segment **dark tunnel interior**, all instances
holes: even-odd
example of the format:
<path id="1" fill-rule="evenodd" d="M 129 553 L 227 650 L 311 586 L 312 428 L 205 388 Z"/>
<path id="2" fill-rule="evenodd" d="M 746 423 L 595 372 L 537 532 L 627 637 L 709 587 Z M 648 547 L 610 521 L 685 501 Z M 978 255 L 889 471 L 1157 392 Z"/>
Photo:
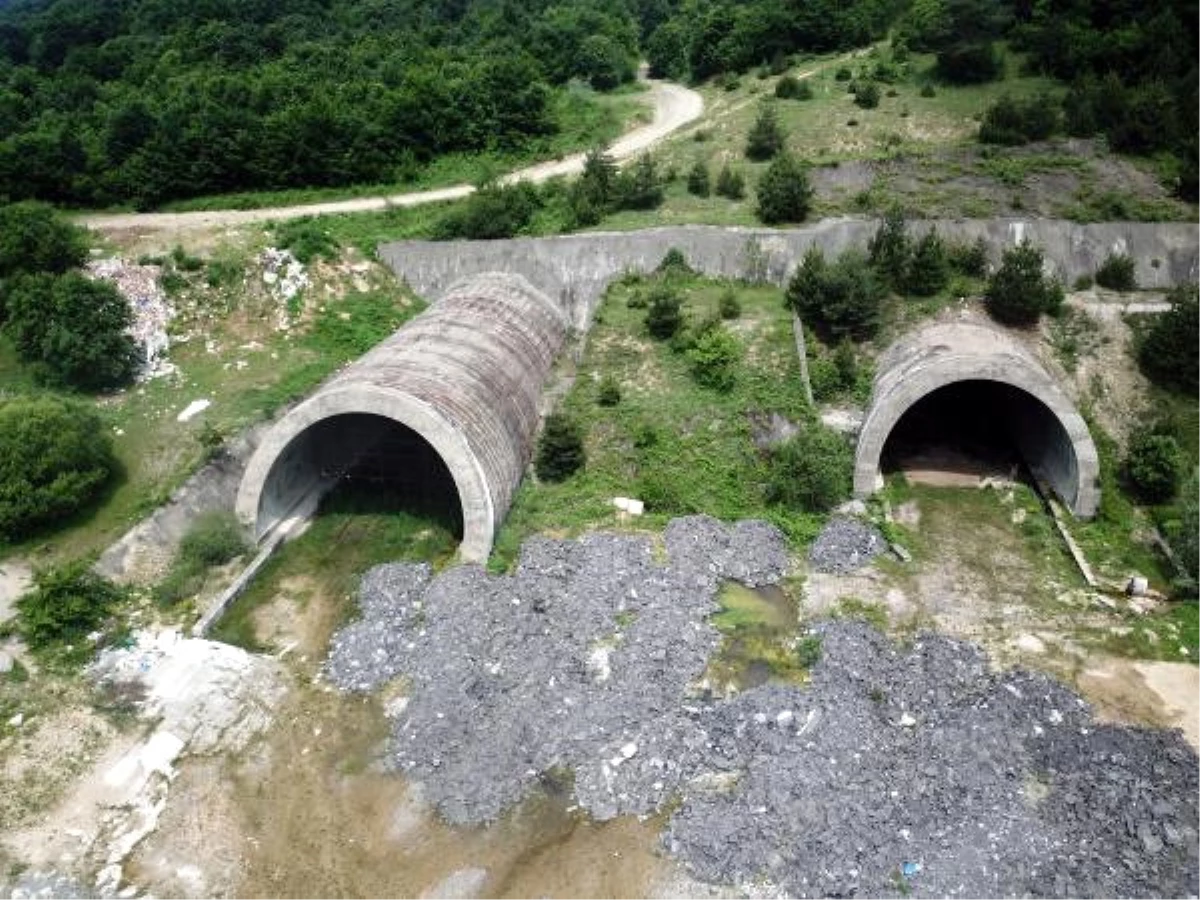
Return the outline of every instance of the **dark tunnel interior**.
<path id="1" fill-rule="evenodd" d="M 414 430 L 389 418 L 372 414 L 356 413 L 333 416 L 319 421 L 297 436 L 273 468 L 265 495 L 295 494 L 316 489 L 323 493 L 320 509 L 362 512 L 406 512 L 433 520 L 461 538 L 463 533 L 462 508 L 458 491 L 449 469 L 434 448 Z"/>
<path id="2" fill-rule="evenodd" d="M 1025 478 L 1029 469 L 1039 472 L 1065 500 L 1073 493 L 1076 463 L 1070 438 L 1054 414 L 1037 398 L 1010 385 L 996 381 L 970 380 L 956 382 L 932 391 L 911 406 L 894 426 L 884 446 L 881 462 L 882 472 L 921 470 L 970 476 L 1013 473 Z"/>

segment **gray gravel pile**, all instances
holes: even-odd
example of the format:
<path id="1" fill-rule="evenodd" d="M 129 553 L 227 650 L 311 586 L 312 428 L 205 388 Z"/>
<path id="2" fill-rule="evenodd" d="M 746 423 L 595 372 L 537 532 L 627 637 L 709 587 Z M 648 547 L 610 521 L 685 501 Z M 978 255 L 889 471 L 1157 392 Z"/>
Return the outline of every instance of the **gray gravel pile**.
<path id="1" fill-rule="evenodd" d="M 451 569 L 426 586 L 427 567 L 394 565 L 371 570 L 360 590 L 363 617 L 335 636 L 325 674 L 341 689 L 368 691 L 403 673 L 412 683 L 411 701 L 396 722 L 390 759 L 400 771 L 426 784 L 426 794 L 449 822 L 487 822 L 515 804 L 549 771 L 572 770 L 578 803 L 597 819 L 652 811 L 678 787 L 681 770 L 674 754 L 703 738 L 680 707 L 689 685 L 700 677 L 721 636 L 704 618 L 717 609 L 716 592 L 723 579 L 738 578 L 751 585 L 778 582 L 789 563 L 786 542 L 776 529 L 756 521 L 727 526 L 705 516 L 674 520 L 664 534 L 669 564 L 656 564 L 650 539 L 596 534 L 571 542 L 537 538 L 526 542 L 513 577 L 496 577 L 470 565 Z"/>
<path id="2" fill-rule="evenodd" d="M 798 896 L 1196 895 L 1197 891 L 1197 759 L 1178 734 L 1094 724 L 1084 701 L 1050 678 L 1020 671 L 993 674 L 979 647 L 927 634 L 904 651 L 862 623 L 822 624 L 822 654 L 808 686 L 765 685 L 728 700 L 702 700 L 691 693 L 720 637 L 707 622 L 720 582 L 733 576 L 752 584 L 775 583 L 784 573 L 788 556 L 782 536 L 762 522 L 727 526 L 704 516 L 673 521 L 666 531 L 667 565 L 656 564 L 649 539 L 598 534 L 569 543 L 540 538 L 527 541 L 514 576 L 496 578 L 475 567 L 455 567 L 429 582 L 425 566 L 389 566 L 374 570 L 362 585 L 364 618 L 338 633 L 326 672 L 345 689 L 368 690 L 402 673 L 412 683 L 411 700 L 395 719 L 390 758 L 454 824 L 493 820 L 542 782 L 570 775 L 576 802 L 596 819 L 651 811 L 679 800 L 663 841 L 697 876 L 713 883 L 768 886 Z"/>
<path id="3" fill-rule="evenodd" d="M 809 562 L 815 571 L 826 573 L 847 574 L 871 562 L 874 558 L 887 550 L 887 543 L 876 528 L 856 518 L 838 516 L 832 517 L 809 548 Z"/>

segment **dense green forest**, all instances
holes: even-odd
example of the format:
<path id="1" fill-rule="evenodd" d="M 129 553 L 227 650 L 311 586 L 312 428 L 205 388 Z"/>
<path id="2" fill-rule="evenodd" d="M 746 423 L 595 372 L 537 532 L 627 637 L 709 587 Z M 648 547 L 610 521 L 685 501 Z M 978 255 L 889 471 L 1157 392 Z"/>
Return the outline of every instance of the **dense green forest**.
<path id="1" fill-rule="evenodd" d="M 786 68 L 793 54 L 855 47 L 891 33 L 899 45 L 937 53 L 937 77 L 968 83 L 1002 76 L 1001 47 L 1023 51 L 1029 65 L 1072 85 L 1063 112 L 1069 134 L 1105 134 L 1116 151 L 1171 156 L 1181 194 L 1195 198 L 1197 117 L 1196 4 L 1179 0 L 771 0 L 193 0 L 17 0 L 0 6 L 0 199 L 37 198 L 70 205 L 134 204 L 145 209 L 175 198 L 236 191 L 403 181 L 431 159 L 451 151 L 526 150 L 555 131 L 554 94 L 575 79 L 605 91 L 633 78 L 638 58 L 648 58 L 653 74 L 694 81 L 760 66 Z"/>

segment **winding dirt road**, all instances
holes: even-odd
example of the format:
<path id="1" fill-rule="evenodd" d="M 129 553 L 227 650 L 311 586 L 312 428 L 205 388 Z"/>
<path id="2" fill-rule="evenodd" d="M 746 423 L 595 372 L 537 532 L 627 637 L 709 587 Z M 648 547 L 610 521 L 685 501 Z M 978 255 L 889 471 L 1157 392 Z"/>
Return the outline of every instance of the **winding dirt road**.
<path id="1" fill-rule="evenodd" d="M 350 213 L 381 210 L 393 207 L 407 207 L 462 198 L 475 191 L 473 186 L 464 184 L 439 189 L 385 196 L 364 197 L 339 201 L 246 210 L 222 210 L 170 213 L 133 213 L 81 216 L 78 223 L 97 231 L 137 230 L 142 232 L 161 231 L 179 232 L 317 215 Z M 703 100 L 699 94 L 678 84 L 648 79 L 650 103 L 653 109 L 652 121 L 625 134 L 610 146 L 609 153 L 617 160 L 626 159 L 650 147 L 672 132 L 697 119 L 703 111 Z M 522 181 L 541 182 L 557 176 L 576 174 L 582 170 L 585 153 L 577 153 L 564 158 L 536 164 L 510 173 L 501 180 L 506 183 Z"/>

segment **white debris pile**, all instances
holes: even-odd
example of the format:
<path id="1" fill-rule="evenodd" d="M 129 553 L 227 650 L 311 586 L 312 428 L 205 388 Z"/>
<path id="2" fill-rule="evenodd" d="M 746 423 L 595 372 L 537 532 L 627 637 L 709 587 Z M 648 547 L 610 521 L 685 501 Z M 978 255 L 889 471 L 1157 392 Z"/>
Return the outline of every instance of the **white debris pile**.
<path id="1" fill-rule="evenodd" d="M 141 265 L 117 258 L 90 261 L 86 267 L 87 274 L 94 279 L 111 282 L 129 303 L 133 318 L 129 331 L 142 350 L 144 361 L 138 380 L 145 380 L 175 372 L 175 367 L 166 358 L 170 343 L 166 327 L 177 312 L 168 300 L 160 282 L 161 267 L 153 265 Z"/>
<path id="2" fill-rule="evenodd" d="M 277 327 L 281 330 L 287 330 L 292 324 L 289 305 L 311 283 L 304 265 L 294 256 L 290 250 L 268 247 L 259 255 L 259 263 L 263 269 L 262 280 L 271 296 L 280 302 L 278 313 Z"/>
<path id="3" fill-rule="evenodd" d="M 129 695 L 141 696 L 140 716 L 158 724 L 148 735 L 138 741 L 101 775 L 103 790 L 101 828 L 89 850 L 101 868 L 95 885 L 102 897 L 116 896 L 121 887 L 123 862 L 142 839 L 154 831 L 166 805 L 176 762 L 182 755 L 240 751 L 267 727 L 287 687 L 279 661 L 216 642 L 187 638 L 175 630 L 137 632 L 130 647 L 105 649 L 89 672 L 101 686 L 109 686 Z"/>

